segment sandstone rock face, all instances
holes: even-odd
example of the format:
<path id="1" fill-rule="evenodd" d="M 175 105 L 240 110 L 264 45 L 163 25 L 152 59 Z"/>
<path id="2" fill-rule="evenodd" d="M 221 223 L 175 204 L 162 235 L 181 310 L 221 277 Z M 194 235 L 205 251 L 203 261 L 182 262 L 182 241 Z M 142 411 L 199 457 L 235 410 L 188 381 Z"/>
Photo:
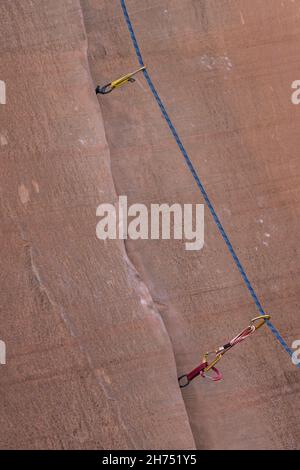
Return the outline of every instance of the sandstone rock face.
<path id="1" fill-rule="evenodd" d="M 7 365 L 1 365 L 1 409 L 0 448 L 68 448 L 194 448 L 194 442 L 181 395 L 178 389 L 174 356 L 169 337 L 149 294 L 127 257 L 123 241 L 104 243 L 96 238 L 96 208 L 102 201 L 115 202 L 116 196 L 110 169 L 110 157 L 103 126 L 103 120 L 90 75 L 87 57 L 87 43 L 80 4 L 77 0 L 67 1 L 1 2 L 1 78 L 7 85 L 7 104 L 0 107 L 1 159 L 1 339 L 5 341 L 7 349 Z"/>
<path id="2" fill-rule="evenodd" d="M 297 60 L 300 35 L 296 14 L 298 9 L 293 2 L 237 0 L 233 2 L 183 0 L 161 1 L 132 0 L 126 2 L 148 70 L 163 100 L 193 162 L 264 306 L 290 347 L 300 336 L 300 327 L 297 309 L 299 302 L 299 199 L 299 130 L 300 108 L 291 103 L 291 83 L 299 77 Z M 202 353 L 224 343 L 245 326 L 257 313 L 254 305 L 208 211 L 205 213 L 205 247 L 199 252 L 187 252 L 180 241 L 126 241 L 129 257 L 149 289 L 170 335 L 179 374 L 199 363 Z M 235 349 L 221 362 L 225 380 L 218 384 L 195 381 L 183 394 L 197 448 L 226 449 L 299 448 L 299 397 L 300 373 L 268 329 L 264 329 Z M 128 195 L 129 202 L 199 203 L 203 200 L 143 77 L 138 76 L 137 82 L 99 99 L 111 156 L 113 177 L 118 194 Z M 104 83 L 137 68 L 137 61 L 119 2 L 83 0 L 82 5 L 89 45 L 89 58 L 94 81 Z"/>
<path id="3" fill-rule="evenodd" d="M 203 353 L 229 340 L 258 313 L 207 210 L 205 214 L 205 247 L 200 251 L 186 251 L 182 240 L 100 241 L 96 236 L 96 207 L 101 203 L 116 203 L 118 195 L 127 195 L 129 203 L 200 203 L 204 202 L 143 77 L 105 96 L 95 97 L 94 88 L 137 68 L 137 62 L 119 0 L 35 0 L 24 2 L 15 0 L 0 3 L 1 31 L 0 80 L 6 81 L 7 103 L 0 106 L 1 311 L 0 338 L 7 346 L 6 365 L 0 365 L 1 407 L 0 448 L 92 449 L 249 449 L 299 449 L 300 426 L 299 411 L 300 372 L 266 327 L 230 353 L 220 364 L 225 380 L 217 384 L 198 379 L 181 393 L 176 377 L 197 365 Z M 300 337 L 297 309 L 299 302 L 299 155 L 299 108 L 291 103 L 291 83 L 298 78 L 299 30 L 294 2 L 278 0 L 266 1 L 128 0 L 127 4 L 148 69 L 220 217 L 264 305 L 289 346 Z"/>

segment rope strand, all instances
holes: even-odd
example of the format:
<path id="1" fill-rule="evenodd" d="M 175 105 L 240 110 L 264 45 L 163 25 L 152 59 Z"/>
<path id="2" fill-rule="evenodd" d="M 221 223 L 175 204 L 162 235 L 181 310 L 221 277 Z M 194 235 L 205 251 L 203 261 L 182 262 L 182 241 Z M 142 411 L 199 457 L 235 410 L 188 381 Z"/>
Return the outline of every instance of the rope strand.
<path id="1" fill-rule="evenodd" d="M 193 165 L 191 160 L 186 151 L 174 126 L 158 93 L 147 70 L 144 68 L 143 73 L 150 89 L 160 109 L 163 116 L 166 121 L 175 140 L 184 158 L 187 165 L 195 180 L 197 185 L 200 190 L 221 235 L 238 269 L 249 292 L 261 316 L 266 314 L 250 281 L 232 245 L 218 216 L 199 177 Z M 144 63 L 139 45 L 136 38 L 135 34 L 126 6 L 125 0 L 120 0 L 124 16 L 131 38 L 137 58 L 141 67 L 144 67 Z M 293 353 L 279 332 L 269 320 L 265 322 L 272 333 L 282 346 L 291 358 Z M 296 366 L 300 369 L 300 363 Z"/>

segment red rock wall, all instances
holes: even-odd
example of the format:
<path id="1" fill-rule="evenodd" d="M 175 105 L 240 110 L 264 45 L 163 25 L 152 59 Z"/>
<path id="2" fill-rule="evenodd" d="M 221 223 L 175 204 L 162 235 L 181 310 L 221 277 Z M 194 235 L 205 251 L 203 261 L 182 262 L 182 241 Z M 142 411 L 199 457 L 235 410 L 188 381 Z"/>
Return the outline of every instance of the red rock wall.
<path id="1" fill-rule="evenodd" d="M 122 241 L 103 243 L 96 238 L 96 207 L 102 202 L 115 202 L 116 196 L 110 169 L 110 157 L 103 126 L 101 111 L 96 97 L 87 59 L 87 42 L 79 1 L 2 1 L 0 7 L 1 78 L 7 84 L 7 104 L 0 108 L 0 134 L 5 137 L 0 148 L 1 158 L 1 307 L 0 338 L 5 341 L 7 349 L 7 364 L 1 366 L 0 392 L 1 401 L 0 448 L 48 448 L 193 448 L 194 443 L 182 398 L 178 387 L 173 352 L 166 330 L 149 298 L 146 307 L 142 302 L 149 294 L 128 261 Z"/>
<path id="2" fill-rule="evenodd" d="M 0 105 L 1 308 L 0 337 L 7 345 L 7 365 L 0 365 L 0 448 L 82 448 L 131 448 L 198 449 L 298 449 L 300 436 L 299 403 L 299 371 L 266 327 L 222 360 L 223 382 L 217 384 L 197 380 L 180 394 L 176 374 L 188 371 L 199 362 L 202 353 L 227 341 L 258 314 L 207 210 L 205 214 L 205 247 L 199 252 L 187 252 L 182 241 L 101 241 L 96 238 L 96 207 L 103 202 L 116 202 L 118 195 L 127 195 L 130 203 L 199 203 L 203 201 L 143 78 L 105 97 L 95 97 L 94 88 L 137 68 L 137 61 L 118 0 L 21 1 L 14 0 L 0 3 L 0 77 L 7 85 L 7 105 Z M 300 336 L 297 308 L 299 303 L 299 155 L 299 107 L 291 105 L 291 83 L 298 78 L 298 2 L 247 0 L 127 0 L 127 5 L 149 70 L 218 213 L 264 305 L 290 347 Z"/>
<path id="3" fill-rule="evenodd" d="M 298 57 L 300 33 L 297 15 L 299 4 L 277 0 L 263 1 L 177 0 L 165 1 L 127 0 L 127 6 L 148 69 L 192 160 L 264 306 L 290 347 L 300 337 L 299 304 L 299 187 L 299 130 L 300 108 L 291 104 L 291 83 L 299 77 Z M 128 241 L 126 245 L 129 257 L 147 285 L 169 333 L 179 374 L 198 364 L 202 353 L 226 342 L 248 324 L 257 311 L 207 209 L 205 215 L 205 246 L 201 252 L 187 252 L 180 241 Z M 299 371 L 268 329 L 264 328 L 249 340 L 230 352 L 220 365 L 225 380 L 218 384 L 195 381 L 183 394 L 197 448 L 228 449 L 299 448 L 299 392 L 300 378 Z M 112 171 L 117 193 L 128 195 L 129 202 L 202 203 L 203 199 L 143 78 L 139 76 L 137 82 L 99 99 L 112 160 Z M 120 5 L 108 0 L 81 0 L 89 43 L 89 56 L 93 78 L 102 84 L 138 67 L 137 61 Z"/>

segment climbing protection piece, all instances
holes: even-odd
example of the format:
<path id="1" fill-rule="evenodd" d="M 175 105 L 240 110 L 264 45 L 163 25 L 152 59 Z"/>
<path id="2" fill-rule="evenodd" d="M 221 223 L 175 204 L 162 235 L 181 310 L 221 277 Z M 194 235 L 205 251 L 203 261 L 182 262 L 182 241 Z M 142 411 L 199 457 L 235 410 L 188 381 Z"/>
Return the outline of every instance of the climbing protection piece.
<path id="1" fill-rule="evenodd" d="M 184 388 L 196 377 L 200 375 L 205 378 L 209 378 L 209 379 L 214 381 L 218 381 L 222 379 L 222 375 L 219 371 L 215 366 L 218 363 L 225 353 L 229 351 L 232 347 L 246 339 L 262 326 L 264 325 L 266 321 L 270 319 L 270 315 L 261 315 L 256 317 L 251 320 L 250 325 L 241 332 L 236 336 L 228 343 L 220 347 L 216 351 L 208 352 L 204 355 L 203 362 L 197 367 L 189 373 L 182 376 L 178 378 L 180 388 Z M 214 359 L 210 363 L 208 359 L 211 354 L 215 355 Z M 214 371 L 215 375 L 206 375 L 210 370 Z"/>
<path id="2" fill-rule="evenodd" d="M 119 87 L 129 82 L 132 83 L 136 81 L 133 77 L 133 76 L 142 71 L 146 69 L 145 65 L 137 70 L 120 78 L 105 85 L 103 87 L 97 86 L 96 90 L 96 94 L 107 94 L 113 91 L 114 89 Z"/>

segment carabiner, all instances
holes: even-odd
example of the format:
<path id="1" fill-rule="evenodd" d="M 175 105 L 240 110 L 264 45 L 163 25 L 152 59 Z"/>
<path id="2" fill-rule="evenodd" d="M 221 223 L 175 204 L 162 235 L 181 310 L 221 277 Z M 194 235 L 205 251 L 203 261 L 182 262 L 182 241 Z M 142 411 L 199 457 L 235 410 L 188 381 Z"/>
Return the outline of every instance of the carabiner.
<path id="1" fill-rule="evenodd" d="M 103 86 L 104 87 L 97 86 L 96 91 L 95 89 L 96 93 L 97 94 L 106 94 L 110 93 L 113 89 L 110 82 L 109 84 L 108 84 Z"/>
<path id="2" fill-rule="evenodd" d="M 208 352 L 204 355 L 203 362 L 206 362 L 207 364 L 207 365 L 203 371 L 205 373 L 209 371 L 214 368 L 214 367 L 221 359 L 224 353 L 225 352 L 218 353 L 218 349 L 217 351 Z M 210 354 L 215 354 L 216 356 L 214 360 L 209 364 L 208 359 L 209 355 L 212 355 Z"/>
<path id="3" fill-rule="evenodd" d="M 270 315 L 264 314 L 266 315 L 261 315 L 252 319 L 250 323 L 250 325 L 254 325 L 255 329 L 255 331 L 262 327 L 264 325 L 266 321 L 270 320 Z M 258 323 L 256 326 L 255 323 L 258 322 Z"/>
<path id="4" fill-rule="evenodd" d="M 128 82 L 132 83 L 136 80 L 132 77 L 141 71 L 145 70 L 146 69 L 145 65 L 137 70 L 107 84 L 102 87 L 98 86 L 97 86 L 96 90 L 96 94 L 106 94 L 111 93 L 114 89 L 119 87 L 123 85 Z"/>

